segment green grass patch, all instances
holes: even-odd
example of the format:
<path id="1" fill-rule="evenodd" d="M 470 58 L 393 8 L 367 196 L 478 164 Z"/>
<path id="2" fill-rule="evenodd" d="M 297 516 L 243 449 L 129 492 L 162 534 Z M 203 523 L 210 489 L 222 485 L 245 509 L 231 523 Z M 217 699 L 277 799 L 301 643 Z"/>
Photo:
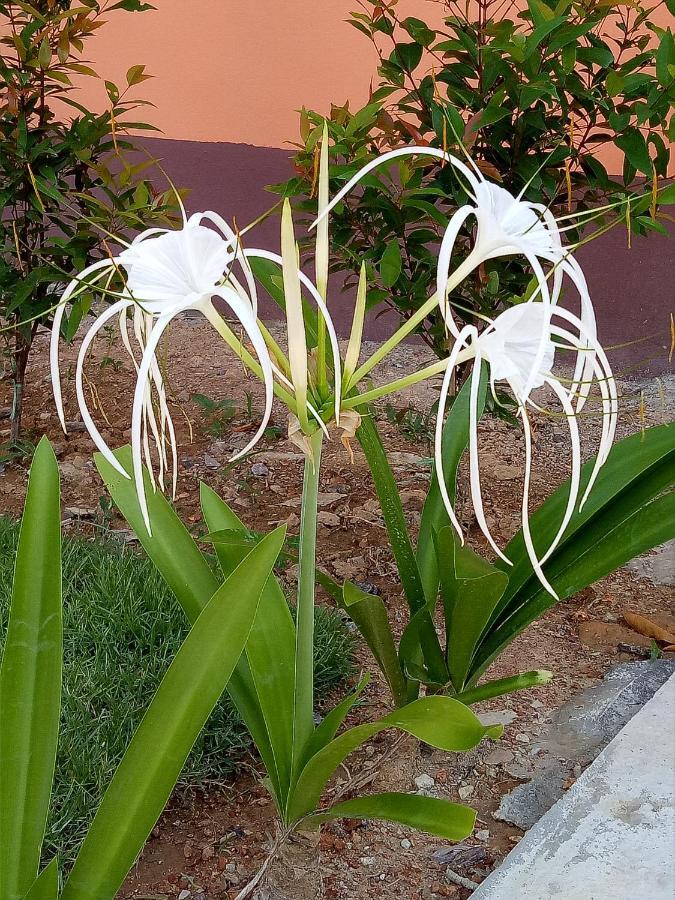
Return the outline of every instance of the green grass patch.
<path id="1" fill-rule="evenodd" d="M 182 610 L 151 562 L 134 550 L 122 547 L 117 541 L 66 537 L 63 543 L 64 630 L 64 687 L 61 729 L 51 813 L 44 847 L 47 858 L 58 852 L 63 863 L 72 859 L 107 785 L 147 705 L 188 630 Z M 247 733 L 227 695 L 223 696 L 197 741 L 181 777 L 181 785 L 200 784 L 231 775 L 251 746 Z M 325 694 L 352 672 L 352 642 L 337 614 L 319 607 L 316 618 L 315 669 L 317 695 Z M 17 524 L 0 516 L 0 651 L 4 645 L 18 532 Z"/>

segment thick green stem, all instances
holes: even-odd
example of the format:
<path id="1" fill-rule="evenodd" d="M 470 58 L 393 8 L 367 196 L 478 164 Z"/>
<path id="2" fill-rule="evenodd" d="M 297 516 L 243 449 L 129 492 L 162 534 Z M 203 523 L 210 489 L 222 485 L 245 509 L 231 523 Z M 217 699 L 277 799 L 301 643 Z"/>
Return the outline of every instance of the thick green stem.
<path id="1" fill-rule="evenodd" d="M 296 619 L 296 645 L 292 764 L 294 778 L 298 774 L 303 763 L 306 749 L 314 729 L 313 710 L 314 701 L 313 676 L 315 569 L 319 476 L 323 434 L 319 429 L 310 438 L 312 459 L 307 458 L 305 464 L 301 512 Z"/>
<path id="2" fill-rule="evenodd" d="M 455 699 L 459 700 L 466 705 L 470 705 L 515 691 L 522 690 L 549 683 L 554 676 L 551 672 L 544 670 L 536 670 L 501 679 L 490 681 L 455 695 Z"/>
<path id="3" fill-rule="evenodd" d="M 354 387 L 383 359 L 410 334 L 414 331 L 417 327 L 439 304 L 438 295 L 435 293 L 387 340 L 380 347 L 354 374 L 350 382 Z M 480 261 L 476 256 L 470 254 L 448 278 L 447 293 L 451 293 L 476 267 Z"/>

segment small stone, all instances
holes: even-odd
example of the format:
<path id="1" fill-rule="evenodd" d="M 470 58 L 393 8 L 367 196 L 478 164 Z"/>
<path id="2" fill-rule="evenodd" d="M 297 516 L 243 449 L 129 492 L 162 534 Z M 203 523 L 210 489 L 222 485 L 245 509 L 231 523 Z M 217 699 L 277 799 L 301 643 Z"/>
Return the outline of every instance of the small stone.
<path id="1" fill-rule="evenodd" d="M 183 848 L 183 853 L 185 858 L 188 859 L 193 856 L 193 849 L 194 851 L 193 845 L 188 841 Z"/>
<path id="2" fill-rule="evenodd" d="M 490 831 L 487 829 L 483 829 L 476 832 L 475 835 L 478 840 L 482 842 L 488 841 L 490 837 Z"/>
<path id="3" fill-rule="evenodd" d="M 513 751 L 499 747 L 489 753 L 485 758 L 485 764 L 493 766 L 504 765 L 510 763 L 514 757 Z"/>
<path id="4" fill-rule="evenodd" d="M 375 865 L 376 861 L 376 857 L 361 857 L 360 860 L 361 864 L 365 866 L 371 866 Z"/>
<path id="5" fill-rule="evenodd" d="M 317 520 L 319 524 L 328 527 L 339 527 L 341 521 L 339 516 L 326 510 L 320 510 L 317 515 Z"/>
<path id="6" fill-rule="evenodd" d="M 414 779 L 414 783 L 418 790 L 427 790 L 432 789 L 435 785 L 435 781 L 429 774 L 423 773 L 418 776 Z"/>
<path id="7" fill-rule="evenodd" d="M 269 474 L 269 469 L 264 463 L 258 462 L 251 465 L 251 474 L 255 477 L 267 477 Z"/>
<path id="8" fill-rule="evenodd" d="M 534 699 L 536 700 L 531 701 L 531 707 L 535 709 L 540 709 L 544 707 L 544 703 L 542 701 L 538 700 Z"/>
<path id="9" fill-rule="evenodd" d="M 360 581 L 354 581 L 354 583 L 359 589 L 365 593 L 370 594 L 375 596 L 379 596 L 381 592 L 378 586 L 370 582 Z"/>
<path id="10" fill-rule="evenodd" d="M 191 893 L 188 889 L 185 889 L 181 890 L 178 896 L 178 900 L 186 900 L 191 897 Z"/>
<path id="11" fill-rule="evenodd" d="M 466 800 L 473 795 L 474 791 L 474 786 L 470 784 L 464 784 L 459 787 L 458 792 L 459 796 L 461 800 Z"/>
<path id="12" fill-rule="evenodd" d="M 480 714 L 480 720 L 484 726 L 501 725 L 506 726 L 510 725 L 517 717 L 517 715 L 513 710 L 505 709 L 503 710 L 491 711 Z"/>
<path id="13" fill-rule="evenodd" d="M 210 845 L 206 845 L 202 850 L 201 854 L 202 860 L 207 861 L 213 858 L 215 854 L 214 848 Z"/>
<path id="14" fill-rule="evenodd" d="M 515 739 L 520 742 L 523 743 L 529 743 L 531 739 L 530 740 L 530 736 L 525 733 L 519 733 L 515 735 Z"/>
<path id="15" fill-rule="evenodd" d="M 407 850 L 411 849 L 412 845 L 411 841 L 407 839 L 403 839 L 402 841 L 401 839 L 400 845 L 402 849 Z"/>
<path id="16" fill-rule="evenodd" d="M 204 464 L 207 468 L 212 469 L 216 469 L 220 468 L 220 463 L 216 458 L 206 452 L 204 455 Z"/>
<path id="17" fill-rule="evenodd" d="M 236 872 L 236 864 L 234 863 L 227 863 L 225 866 L 225 870 L 229 872 Z"/>

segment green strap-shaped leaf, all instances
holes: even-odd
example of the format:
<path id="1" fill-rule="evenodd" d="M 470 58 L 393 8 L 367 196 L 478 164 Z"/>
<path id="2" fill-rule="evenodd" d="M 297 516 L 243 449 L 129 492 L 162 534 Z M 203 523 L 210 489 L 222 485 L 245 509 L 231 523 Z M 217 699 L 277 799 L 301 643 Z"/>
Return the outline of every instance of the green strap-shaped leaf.
<path id="1" fill-rule="evenodd" d="M 571 596 L 588 585 L 604 577 L 637 556 L 675 537 L 675 492 L 671 492 L 641 507 L 612 530 L 607 531 L 601 539 L 589 543 L 585 551 L 577 554 L 575 546 L 566 547 L 565 552 L 556 555 L 548 573 L 552 585 L 562 599 Z M 533 621 L 557 601 L 541 587 L 531 596 L 487 638 L 477 654 L 471 678 L 474 682 L 504 648 Z"/>
<path id="2" fill-rule="evenodd" d="M 441 493 L 436 472 L 434 468 L 428 494 L 424 506 L 421 517 L 416 557 L 425 594 L 428 599 L 436 599 L 438 592 L 440 579 L 434 539 L 435 532 L 450 524 Z M 455 398 L 447 415 L 442 434 L 442 452 L 444 464 L 445 485 L 450 499 L 454 501 L 456 493 L 456 481 L 458 468 L 469 439 L 470 378 L 465 383 Z M 482 369 L 477 402 L 477 418 L 481 417 L 485 406 L 488 380 L 487 375 L 487 366 L 484 362 Z"/>
<path id="3" fill-rule="evenodd" d="M 286 307 L 286 301 L 281 266 L 271 260 L 254 257 L 249 257 L 249 263 L 255 276 L 279 307 L 285 311 Z M 312 349 L 317 346 L 318 315 L 316 310 L 303 295 L 302 305 L 308 349 Z"/>
<path id="4" fill-rule="evenodd" d="M 334 805 L 329 809 L 311 817 L 305 822 L 310 828 L 334 819 L 346 817 L 383 820 L 402 824 L 449 840 L 460 841 L 469 836 L 475 824 L 476 812 L 471 808 L 442 799 L 395 792 L 386 792 L 345 801 Z"/>
<path id="5" fill-rule="evenodd" d="M 238 566 L 203 609 L 168 669 L 112 779 L 81 848 L 62 894 L 62 900 L 112 900 L 137 856 L 168 799 L 193 744 L 224 689 L 242 652 L 254 621 L 261 594 L 283 543 L 286 529 L 279 528 L 266 537 Z"/>
<path id="6" fill-rule="evenodd" d="M 397 485 L 372 415 L 363 415 L 361 425 L 357 430 L 356 435 L 367 459 L 382 512 L 403 589 L 412 614 L 424 609 L 426 604 L 426 598 L 413 548 L 408 531 Z M 425 613 L 425 620 L 420 629 L 420 654 L 427 668 L 436 678 L 441 679 L 445 667 L 443 654 L 431 616 Z"/>
<path id="7" fill-rule="evenodd" d="M 114 501 L 133 530 L 148 555 L 153 561 L 182 606 L 189 621 L 194 622 L 201 610 L 218 588 L 220 583 L 193 539 L 163 494 L 152 487 L 147 472 L 144 472 L 149 514 L 152 527 L 152 536 L 146 529 L 140 509 L 133 481 L 124 477 L 111 466 L 100 453 L 96 453 L 94 459 L 99 472 Z M 132 473 L 131 447 L 125 446 L 115 451 L 115 456 L 127 472 Z"/>
<path id="8" fill-rule="evenodd" d="M 60 717 L 63 645 L 62 626 L 59 475 L 55 456 L 47 439 L 42 437 L 33 459 L 18 546 L 8 627 L 0 671 L 0 897 L 4 900 L 21 900 L 33 884 L 37 876 L 53 780 Z"/>
<path id="9" fill-rule="evenodd" d="M 277 786 L 279 802 L 284 805 L 290 782 L 293 710 L 292 702 L 294 678 L 295 626 L 283 592 L 276 578 L 272 575 L 265 585 L 256 617 L 245 650 L 246 657 L 259 708 L 265 724 L 267 739 L 260 751 L 262 756 L 268 745 L 272 752 L 272 759 L 268 761 L 263 755 L 271 779 Z M 226 529 L 235 534 L 246 534 L 245 526 L 223 500 L 203 482 L 200 488 L 202 511 L 210 531 Z M 214 547 L 224 574 L 228 575 L 247 553 L 246 548 L 214 542 Z"/>
<path id="10" fill-rule="evenodd" d="M 152 525 L 152 536 L 148 533 L 143 520 L 133 481 L 122 476 L 99 454 L 95 454 L 95 461 L 100 474 L 114 501 L 137 536 L 145 551 L 176 596 L 190 622 L 194 623 L 200 612 L 219 587 L 220 582 L 172 507 L 161 493 L 152 489 L 147 471 L 144 475 L 149 514 Z M 259 706 L 253 681 L 246 659 L 243 655 L 228 684 L 228 691 L 263 758 L 270 766 L 270 771 L 274 771 L 273 758 L 265 725 Z M 127 446 L 114 452 L 126 472 L 132 472 L 131 449 Z"/>
<path id="11" fill-rule="evenodd" d="M 449 673 L 455 690 L 459 693 L 464 687 L 476 649 L 493 612 L 507 585 L 508 576 L 478 555 L 467 545 L 461 546 L 451 525 L 436 533 L 436 542 L 441 569 L 441 583 L 444 601 L 447 633 L 447 656 Z"/>
<path id="12" fill-rule="evenodd" d="M 389 622 L 387 610 L 381 598 L 365 592 L 350 582 L 344 582 L 342 604 L 344 609 L 358 627 L 360 633 L 373 655 L 388 684 L 396 705 L 404 705 L 407 699 L 407 684 L 400 665 L 394 639 Z"/>
<path id="13" fill-rule="evenodd" d="M 455 698 L 468 705 L 473 704 L 518 691 L 549 683 L 553 678 L 553 673 L 547 670 L 535 670 L 500 679 L 491 680 L 457 694 Z"/>
<path id="14" fill-rule="evenodd" d="M 499 737 L 502 730 L 500 726 L 485 727 L 467 706 L 452 698 L 435 695 L 419 699 L 389 714 L 378 721 L 357 726 L 338 736 L 310 759 L 301 773 L 290 799 L 287 822 L 291 823 L 315 811 L 324 788 L 335 771 L 348 755 L 368 739 L 387 728 L 398 728 L 437 748 L 449 751 L 465 751 L 475 747 L 484 736 Z"/>
<path id="15" fill-rule="evenodd" d="M 617 499 L 621 504 L 621 495 L 627 490 L 635 491 L 630 498 L 635 508 L 655 496 L 671 481 L 675 459 L 675 423 L 651 428 L 622 440 L 613 447 L 582 510 L 574 512 L 558 551 L 595 516 Z M 568 498 L 569 485 L 567 481 L 536 510 L 529 520 L 535 548 L 541 554 L 545 552 L 558 530 Z M 510 568 L 500 561 L 496 565 L 509 573 L 509 584 L 503 599 L 505 604 L 534 576 L 526 550 L 523 535 L 521 530 L 514 536 L 504 552 L 514 565 Z M 594 460 L 589 460 L 582 469 L 581 484 L 582 494 L 590 477 Z M 649 480 L 653 474 L 657 476 L 653 482 Z M 550 571 L 546 568 L 547 578 Z"/>
<path id="16" fill-rule="evenodd" d="M 57 900 L 59 891 L 59 874 L 58 863 L 56 859 L 52 859 L 48 865 L 44 868 L 26 895 L 22 900 Z"/>
<path id="17" fill-rule="evenodd" d="M 365 675 L 352 693 L 348 695 L 325 716 L 316 728 L 312 736 L 308 750 L 309 759 L 332 740 L 370 680 L 370 675 Z"/>

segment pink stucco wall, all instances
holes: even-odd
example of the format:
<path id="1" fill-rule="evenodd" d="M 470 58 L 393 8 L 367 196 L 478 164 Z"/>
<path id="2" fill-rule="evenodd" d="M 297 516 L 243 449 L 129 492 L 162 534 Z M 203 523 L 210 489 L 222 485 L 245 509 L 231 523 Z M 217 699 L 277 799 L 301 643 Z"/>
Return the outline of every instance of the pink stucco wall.
<path id="1" fill-rule="evenodd" d="M 345 21 L 358 2 L 353 0 L 153 0 L 158 9 L 141 14 L 114 13 L 90 45 L 92 61 L 101 76 L 122 82 L 127 68 L 141 62 L 155 78 L 138 87 L 138 95 L 153 101 L 157 107 L 146 114 L 170 139 L 246 143 L 267 147 L 283 147 L 298 139 L 298 109 L 303 105 L 328 112 L 331 101 L 341 103 L 349 99 L 353 108 L 366 101 L 371 78 L 376 80 L 377 57 L 367 39 Z M 400 0 L 397 9 L 399 16 L 416 15 L 430 21 L 440 18 L 445 4 L 428 0 Z M 88 99 L 103 98 L 101 86 L 91 83 L 82 89 Z M 664 25 L 671 18 L 664 5 L 656 16 Z"/>

